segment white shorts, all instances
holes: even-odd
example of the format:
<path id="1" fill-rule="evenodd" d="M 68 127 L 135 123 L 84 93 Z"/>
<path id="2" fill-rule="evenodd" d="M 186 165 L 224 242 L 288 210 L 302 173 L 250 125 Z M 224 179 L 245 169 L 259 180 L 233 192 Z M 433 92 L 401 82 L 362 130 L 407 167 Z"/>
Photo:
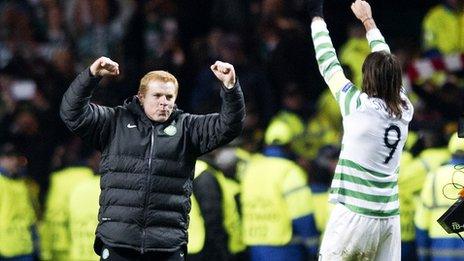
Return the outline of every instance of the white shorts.
<path id="1" fill-rule="evenodd" d="M 387 218 L 376 218 L 364 216 L 353 212 L 341 204 L 336 204 L 331 213 L 331 215 L 326 227 L 320 249 L 319 256 L 319 261 L 355 260 L 400 261 L 401 257 L 401 245 L 400 222 L 399 216 Z"/>

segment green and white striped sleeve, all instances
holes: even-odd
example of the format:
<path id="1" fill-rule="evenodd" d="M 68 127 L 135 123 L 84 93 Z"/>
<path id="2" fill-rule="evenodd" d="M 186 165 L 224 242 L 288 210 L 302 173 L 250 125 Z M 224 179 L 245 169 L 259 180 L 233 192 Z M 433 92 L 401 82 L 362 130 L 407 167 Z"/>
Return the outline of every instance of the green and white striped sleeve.
<path id="1" fill-rule="evenodd" d="M 366 37 L 369 43 L 372 52 L 376 52 L 383 51 L 390 53 L 390 49 L 380 31 L 378 28 L 377 28 L 369 30 L 366 34 Z"/>
<path id="2" fill-rule="evenodd" d="M 361 105 L 361 98 L 360 100 L 361 91 L 352 84 L 354 83 L 349 82 L 337 93 L 336 98 L 337 102 L 339 105 L 342 116 L 343 117 L 350 115 L 351 113 L 356 111 Z"/>
<path id="3" fill-rule="evenodd" d="M 322 20 L 316 20 L 311 23 L 311 27 L 312 37 L 314 45 L 316 55 L 316 59 L 319 67 L 319 70 L 325 81 L 328 85 L 333 95 L 336 96 L 339 91 L 348 81 L 344 75 L 342 68 L 338 59 L 329 34 L 326 23 Z M 337 79 L 335 81 L 332 79 Z"/>

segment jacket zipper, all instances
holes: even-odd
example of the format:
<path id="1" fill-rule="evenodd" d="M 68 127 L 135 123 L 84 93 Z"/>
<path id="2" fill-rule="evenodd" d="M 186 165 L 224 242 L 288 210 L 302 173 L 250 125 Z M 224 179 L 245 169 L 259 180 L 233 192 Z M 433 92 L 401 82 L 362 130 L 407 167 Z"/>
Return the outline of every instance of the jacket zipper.
<path id="1" fill-rule="evenodd" d="M 141 252 L 142 254 L 145 252 L 145 248 L 146 228 L 146 219 L 148 204 L 148 198 L 150 193 L 151 187 L 151 174 L 152 160 L 154 144 L 154 127 L 152 124 L 151 131 L 150 150 L 148 162 L 148 166 L 149 170 L 147 180 L 147 188 L 145 196 L 144 213 L 143 223 L 144 225 L 142 232 L 142 243 Z"/>

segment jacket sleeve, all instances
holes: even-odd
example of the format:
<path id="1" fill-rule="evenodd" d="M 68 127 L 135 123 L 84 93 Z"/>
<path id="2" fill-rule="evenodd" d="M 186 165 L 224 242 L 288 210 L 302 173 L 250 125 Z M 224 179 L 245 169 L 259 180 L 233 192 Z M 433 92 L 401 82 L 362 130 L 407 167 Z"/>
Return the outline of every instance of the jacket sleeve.
<path id="1" fill-rule="evenodd" d="M 91 76 L 89 67 L 77 76 L 64 95 L 62 101 L 60 109 L 60 117 L 71 131 L 99 150 L 103 150 L 107 138 L 109 133 L 111 119 L 115 113 L 115 109 L 97 105 L 90 103 L 90 101 L 93 91 L 101 78 Z"/>
<path id="2" fill-rule="evenodd" d="M 205 229 L 206 239 L 204 251 L 208 251 L 204 255 L 209 257 L 213 260 L 228 260 L 228 236 L 223 225 L 223 210 L 221 189 L 213 173 L 206 171 L 193 180 L 193 190 L 198 202 L 205 224 Z"/>
<path id="3" fill-rule="evenodd" d="M 245 106 L 244 97 L 239 83 L 237 79 L 236 85 L 231 89 L 222 88 L 221 93 L 222 104 L 220 113 L 209 114 L 205 115 L 192 115 L 188 126 L 189 130 L 191 143 L 193 146 L 197 156 L 202 155 L 214 149 L 231 141 L 241 133 L 245 117 Z"/>

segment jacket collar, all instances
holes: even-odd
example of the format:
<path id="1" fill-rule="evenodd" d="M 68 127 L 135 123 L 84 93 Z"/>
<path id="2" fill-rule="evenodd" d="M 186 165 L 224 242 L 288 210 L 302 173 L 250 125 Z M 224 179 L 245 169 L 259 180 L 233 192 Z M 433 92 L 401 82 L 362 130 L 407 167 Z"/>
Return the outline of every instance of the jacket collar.
<path id="1" fill-rule="evenodd" d="M 183 113 L 183 111 L 177 108 L 177 105 L 175 105 L 172 113 L 167 121 L 162 123 L 153 121 L 148 118 L 143 109 L 137 96 L 135 95 L 132 97 L 130 97 L 126 99 L 124 103 L 124 107 L 126 108 L 132 113 L 137 116 L 140 120 L 146 124 L 151 125 L 159 125 L 157 124 L 167 125 L 171 124 L 172 121 L 177 119 L 179 115 Z"/>

